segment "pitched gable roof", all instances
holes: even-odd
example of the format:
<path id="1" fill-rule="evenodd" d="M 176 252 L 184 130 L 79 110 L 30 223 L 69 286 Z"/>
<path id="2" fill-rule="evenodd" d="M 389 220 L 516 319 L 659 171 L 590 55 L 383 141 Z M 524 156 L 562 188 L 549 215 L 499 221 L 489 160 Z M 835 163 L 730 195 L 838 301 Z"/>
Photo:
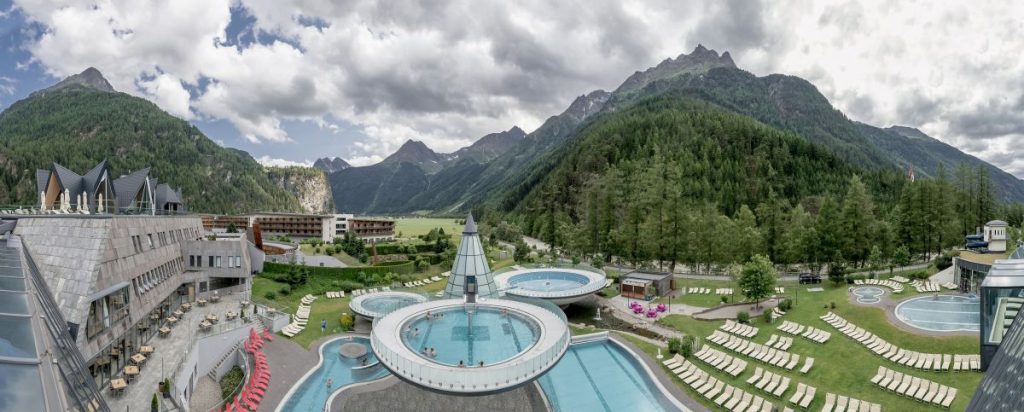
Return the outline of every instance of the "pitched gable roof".
<path id="1" fill-rule="evenodd" d="M 116 207 L 121 210 L 131 207 L 132 203 L 137 195 L 144 185 L 151 169 L 147 167 L 136 171 L 125 176 L 120 177 L 114 180 L 113 185 L 115 193 L 118 194 Z"/>

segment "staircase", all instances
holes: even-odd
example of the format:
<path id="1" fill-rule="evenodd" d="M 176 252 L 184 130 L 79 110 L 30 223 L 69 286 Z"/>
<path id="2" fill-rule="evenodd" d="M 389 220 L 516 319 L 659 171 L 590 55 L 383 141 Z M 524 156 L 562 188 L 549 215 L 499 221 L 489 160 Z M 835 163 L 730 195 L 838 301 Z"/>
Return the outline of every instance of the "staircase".
<path id="1" fill-rule="evenodd" d="M 225 362 L 235 354 L 237 349 L 241 346 L 243 341 L 239 341 L 223 354 L 216 364 L 210 370 L 207 375 L 209 377 L 215 381 L 218 381 L 218 377 L 216 376 L 216 372 L 223 364 Z"/>

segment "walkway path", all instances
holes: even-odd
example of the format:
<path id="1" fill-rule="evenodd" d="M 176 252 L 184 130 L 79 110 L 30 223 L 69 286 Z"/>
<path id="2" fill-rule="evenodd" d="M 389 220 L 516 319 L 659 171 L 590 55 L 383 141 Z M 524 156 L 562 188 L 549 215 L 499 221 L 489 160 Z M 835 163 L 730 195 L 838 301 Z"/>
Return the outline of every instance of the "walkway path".
<path id="1" fill-rule="evenodd" d="M 611 307 L 613 315 L 619 319 L 634 325 L 639 324 L 644 329 L 646 329 L 666 338 L 682 338 L 685 334 L 675 330 L 657 324 L 640 315 L 633 314 L 627 307 L 623 299 L 621 303 L 608 299 L 598 297 L 599 303 L 603 306 Z"/>
<path id="2" fill-rule="evenodd" d="M 954 268 L 955 267 L 951 266 L 933 275 L 929 279 L 930 281 L 937 284 L 952 283 L 954 282 Z"/>
<path id="3" fill-rule="evenodd" d="M 223 296 L 219 303 L 210 303 L 202 308 L 194 304 L 191 311 L 185 313 L 167 337 L 154 336 L 145 344 L 153 346 L 155 350 L 147 359 L 140 369 L 140 374 L 130 382 L 125 394 L 114 397 L 109 395 L 109 386 L 102 388 L 107 399 L 110 409 L 114 411 L 123 411 L 127 410 L 138 411 L 149 410 L 153 394 L 157 391 L 159 381 L 164 378 L 173 378 L 175 373 L 190 351 L 195 349 L 194 344 L 198 338 L 245 326 L 239 317 L 232 321 L 225 320 L 224 315 L 228 310 L 239 311 L 240 294 L 232 296 Z M 199 332 L 198 324 L 202 317 L 212 313 L 219 316 L 221 320 L 211 332 Z M 171 408 L 172 404 L 168 399 L 160 398 L 162 408 Z"/>
<path id="4" fill-rule="evenodd" d="M 222 391 L 219 383 L 215 381 L 207 375 L 203 375 L 195 384 L 195 391 L 190 399 L 189 410 L 199 412 L 204 411 L 208 411 L 213 408 L 220 406 L 222 399 Z"/>

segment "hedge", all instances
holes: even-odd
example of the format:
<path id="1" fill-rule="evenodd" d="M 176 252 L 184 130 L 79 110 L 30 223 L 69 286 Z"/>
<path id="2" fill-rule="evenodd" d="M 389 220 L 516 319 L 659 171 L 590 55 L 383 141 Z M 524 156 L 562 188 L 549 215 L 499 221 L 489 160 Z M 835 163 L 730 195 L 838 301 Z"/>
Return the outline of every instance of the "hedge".
<path id="1" fill-rule="evenodd" d="M 346 267 L 343 268 L 299 265 L 309 270 L 310 276 L 334 278 L 336 280 L 350 280 L 355 281 L 358 273 L 362 272 L 367 275 L 392 273 L 401 274 L 406 274 L 413 273 L 414 269 L 414 264 L 410 260 L 396 265 L 378 266 Z M 287 264 L 270 262 L 264 262 L 264 273 L 288 273 L 291 264 Z"/>
<path id="2" fill-rule="evenodd" d="M 394 254 L 405 254 L 408 247 L 408 245 L 392 243 L 386 244 L 376 244 L 377 254 L 381 255 Z M 435 243 L 421 243 L 414 245 L 418 254 L 419 253 L 434 252 Z M 368 245 L 366 249 L 369 254 L 372 247 Z"/>
<path id="3" fill-rule="evenodd" d="M 403 260 L 401 261 L 387 261 L 375 263 L 373 266 L 395 266 L 404 265 L 410 263 L 410 261 L 408 260 Z"/>

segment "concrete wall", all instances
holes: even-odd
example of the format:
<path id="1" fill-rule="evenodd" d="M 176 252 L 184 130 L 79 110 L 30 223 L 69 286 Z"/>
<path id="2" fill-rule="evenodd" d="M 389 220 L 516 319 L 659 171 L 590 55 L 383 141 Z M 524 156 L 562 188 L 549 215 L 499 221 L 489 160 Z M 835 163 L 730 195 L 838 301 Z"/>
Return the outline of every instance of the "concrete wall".
<path id="1" fill-rule="evenodd" d="M 229 351 L 235 350 L 234 345 L 248 337 L 250 326 L 246 326 L 198 339 L 193 349 L 176 372 L 173 379 L 174 395 L 180 405 L 188 405 L 188 400 L 194 392 L 194 386 L 201 376 L 208 374 Z M 218 371 L 224 370 L 218 375 L 218 379 L 238 361 L 237 354 L 230 355 L 236 357 L 224 361 L 229 366 L 220 365 Z M 186 388 L 188 393 L 185 397 Z"/>

